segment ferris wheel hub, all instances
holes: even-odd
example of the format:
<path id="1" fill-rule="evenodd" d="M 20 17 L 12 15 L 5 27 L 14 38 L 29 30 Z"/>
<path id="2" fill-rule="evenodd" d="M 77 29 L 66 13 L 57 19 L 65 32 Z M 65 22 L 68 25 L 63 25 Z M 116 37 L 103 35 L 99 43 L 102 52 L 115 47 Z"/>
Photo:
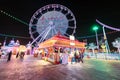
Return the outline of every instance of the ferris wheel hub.
<path id="1" fill-rule="evenodd" d="M 49 25 L 52 26 L 54 25 L 54 22 L 53 21 L 49 21 Z"/>

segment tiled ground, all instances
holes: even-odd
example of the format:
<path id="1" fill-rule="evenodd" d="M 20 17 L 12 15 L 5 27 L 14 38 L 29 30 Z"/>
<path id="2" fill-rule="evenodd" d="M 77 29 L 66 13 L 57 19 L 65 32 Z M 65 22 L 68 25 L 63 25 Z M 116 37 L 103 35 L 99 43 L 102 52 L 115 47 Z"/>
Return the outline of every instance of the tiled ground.
<path id="1" fill-rule="evenodd" d="M 0 62 L 0 80 L 120 80 L 120 61 L 109 61 L 103 60 L 89 59 L 85 59 L 84 61 L 85 63 L 68 64 L 66 65 L 58 64 L 60 65 L 52 65 L 51 63 L 35 58 L 32 56 L 25 56 L 25 58 L 22 62 L 20 59 L 16 59 L 15 56 L 12 56 L 12 60 L 10 62 L 6 62 L 6 60 L 1 59 Z"/>

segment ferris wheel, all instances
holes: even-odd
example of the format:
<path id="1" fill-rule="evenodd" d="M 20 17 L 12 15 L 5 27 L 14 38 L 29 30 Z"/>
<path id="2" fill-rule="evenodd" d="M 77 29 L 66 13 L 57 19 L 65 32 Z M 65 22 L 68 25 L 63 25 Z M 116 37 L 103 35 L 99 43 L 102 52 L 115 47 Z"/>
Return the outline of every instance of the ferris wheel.
<path id="1" fill-rule="evenodd" d="M 67 36 L 72 35 L 74 35 L 76 27 L 76 21 L 75 17 L 71 11 L 71 10 L 64 6 L 59 4 L 50 4 L 45 6 L 44 6 L 36 11 L 31 18 L 29 25 L 29 31 L 30 35 L 33 40 L 34 41 L 30 44 L 37 43 L 41 43 L 41 42 L 46 40 L 50 38 L 59 32 L 63 35 Z"/>

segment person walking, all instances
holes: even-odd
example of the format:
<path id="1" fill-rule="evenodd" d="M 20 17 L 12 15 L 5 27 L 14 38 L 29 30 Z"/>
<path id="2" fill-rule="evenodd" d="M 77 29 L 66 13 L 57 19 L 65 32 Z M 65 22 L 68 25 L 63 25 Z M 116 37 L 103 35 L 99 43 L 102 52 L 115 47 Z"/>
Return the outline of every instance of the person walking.
<path id="1" fill-rule="evenodd" d="M 74 56 L 75 58 L 75 62 L 78 63 L 79 61 L 79 54 L 75 51 Z"/>
<path id="2" fill-rule="evenodd" d="M 66 50 L 62 55 L 62 64 L 68 64 L 68 54 Z"/>
<path id="3" fill-rule="evenodd" d="M 71 64 L 75 63 L 75 59 L 73 51 L 70 55 L 71 60 Z"/>
<path id="4" fill-rule="evenodd" d="M 8 54 L 8 57 L 7 62 L 11 60 L 12 52 L 11 50 Z"/>
<path id="5" fill-rule="evenodd" d="M 16 57 L 17 59 L 19 55 L 19 52 L 17 52 Z"/>
<path id="6" fill-rule="evenodd" d="M 25 54 L 25 52 L 20 52 L 20 58 L 23 59 Z"/>
<path id="7" fill-rule="evenodd" d="M 79 57 L 78 61 L 83 63 L 83 59 L 84 55 L 83 53 L 79 52 Z"/>
<path id="8" fill-rule="evenodd" d="M 0 59 L 2 56 L 2 52 L 0 48 Z"/>

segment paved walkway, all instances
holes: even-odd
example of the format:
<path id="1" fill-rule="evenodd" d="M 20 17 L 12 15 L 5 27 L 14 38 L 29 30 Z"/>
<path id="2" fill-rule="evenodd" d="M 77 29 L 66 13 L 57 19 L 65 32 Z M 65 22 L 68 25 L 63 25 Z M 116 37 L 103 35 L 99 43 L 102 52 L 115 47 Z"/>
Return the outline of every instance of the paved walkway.
<path id="1" fill-rule="evenodd" d="M 57 65 L 52 65 L 51 63 L 35 58 L 32 56 L 25 56 L 25 59 L 22 61 L 18 60 L 20 59 L 15 59 L 15 57 L 13 56 L 11 61 L 10 62 L 6 62 L 5 60 L 0 61 L 0 80 L 120 80 L 120 61 L 108 61 L 104 60 L 88 59 L 84 59 L 85 63 L 80 63 L 64 65 L 61 64 Z"/>

